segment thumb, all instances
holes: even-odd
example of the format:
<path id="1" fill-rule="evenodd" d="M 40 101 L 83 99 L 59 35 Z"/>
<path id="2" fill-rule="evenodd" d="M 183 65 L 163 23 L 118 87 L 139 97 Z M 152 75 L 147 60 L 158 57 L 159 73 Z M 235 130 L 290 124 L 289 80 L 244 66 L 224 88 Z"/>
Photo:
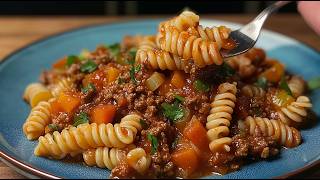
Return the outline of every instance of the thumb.
<path id="1" fill-rule="evenodd" d="M 298 10 L 305 20 L 314 31 L 320 35 L 320 2 L 314 1 L 302 1 L 298 2 Z"/>

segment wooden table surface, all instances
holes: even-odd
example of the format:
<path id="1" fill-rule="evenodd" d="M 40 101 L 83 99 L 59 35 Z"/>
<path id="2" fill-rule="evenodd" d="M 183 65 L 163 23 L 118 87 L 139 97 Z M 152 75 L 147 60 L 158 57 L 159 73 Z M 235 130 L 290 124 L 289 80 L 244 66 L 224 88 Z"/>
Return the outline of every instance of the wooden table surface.
<path id="1" fill-rule="evenodd" d="M 72 17 L 68 16 L 50 17 L 33 17 L 11 16 L 0 16 L 0 22 L 1 26 L 0 31 L 0 60 L 17 49 L 22 47 L 34 41 L 56 33 L 87 25 L 116 22 L 126 20 L 135 20 L 145 18 L 156 18 L 160 16 L 126 17 L 120 17 L 82 16 Z M 311 30 L 299 15 L 295 14 L 277 14 L 268 19 L 264 27 L 267 29 L 281 33 L 301 41 L 314 48 L 320 51 L 320 37 Z M 225 15 L 212 15 L 200 16 L 207 18 L 221 20 L 225 20 L 240 23 L 248 23 L 255 15 L 240 15 L 236 14 L 232 15 Z M 0 163 L 0 178 L 25 178 L 1 162 Z M 298 176 L 301 177 L 320 177 L 320 166 L 317 166 Z"/>

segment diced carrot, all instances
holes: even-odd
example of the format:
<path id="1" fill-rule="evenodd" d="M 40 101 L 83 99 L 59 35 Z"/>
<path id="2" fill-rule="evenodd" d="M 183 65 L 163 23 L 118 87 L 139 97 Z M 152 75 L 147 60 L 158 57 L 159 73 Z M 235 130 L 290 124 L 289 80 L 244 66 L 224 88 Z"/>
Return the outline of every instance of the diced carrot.
<path id="1" fill-rule="evenodd" d="M 58 97 L 57 101 L 60 105 L 64 112 L 70 113 L 74 111 L 81 103 L 81 99 L 78 93 L 70 92 L 61 92 Z"/>
<path id="2" fill-rule="evenodd" d="M 83 86 L 85 87 L 90 83 L 92 83 L 95 87 L 96 89 L 101 90 L 105 81 L 106 81 L 105 73 L 101 70 L 96 70 L 96 71 L 85 76 L 85 77 L 82 82 Z"/>
<path id="3" fill-rule="evenodd" d="M 201 123 L 200 121 L 194 118 L 188 123 L 183 132 L 183 135 L 193 143 L 199 150 L 204 151 L 209 151 L 209 141 L 207 137 L 207 132 L 205 128 Z"/>
<path id="4" fill-rule="evenodd" d="M 112 122 L 114 117 L 116 113 L 116 107 L 114 105 L 108 104 L 106 105 L 99 105 L 93 108 L 93 110 L 91 112 L 91 117 L 92 123 L 102 124 L 103 123 L 105 124 L 110 123 Z"/>
<path id="5" fill-rule="evenodd" d="M 112 67 L 108 67 L 106 70 L 106 75 L 108 84 L 109 83 L 114 82 L 118 77 L 120 73 L 120 70 L 116 69 L 118 68 Z"/>
<path id="6" fill-rule="evenodd" d="M 174 71 L 171 81 L 171 82 L 176 88 L 180 88 L 184 87 L 185 83 L 185 77 L 183 73 L 181 72 L 183 71 Z"/>
<path id="7" fill-rule="evenodd" d="M 55 101 L 50 102 L 51 108 L 51 113 L 54 114 L 58 114 L 59 112 L 63 112 L 64 111 L 60 104 L 59 104 L 57 100 L 53 100 Z"/>
<path id="8" fill-rule="evenodd" d="M 173 152 L 172 156 L 172 160 L 175 165 L 181 168 L 187 172 L 187 174 L 190 174 L 196 170 L 198 166 L 198 157 L 194 149 L 192 148 L 185 148 L 187 149 L 183 149 Z"/>
<path id="9" fill-rule="evenodd" d="M 52 67 L 57 69 L 64 68 L 66 66 L 67 60 L 66 58 L 63 58 L 55 62 L 52 66 Z"/>
<path id="10" fill-rule="evenodd" d="M 279 82 L 281 78 L 284 73 L 284 65 L 277 61 L 272 61 L 273 65 L 269 68 L 260 74 L 260 77 L 265 77 L 269 82 L 273 82 L 274 83 Z"/>

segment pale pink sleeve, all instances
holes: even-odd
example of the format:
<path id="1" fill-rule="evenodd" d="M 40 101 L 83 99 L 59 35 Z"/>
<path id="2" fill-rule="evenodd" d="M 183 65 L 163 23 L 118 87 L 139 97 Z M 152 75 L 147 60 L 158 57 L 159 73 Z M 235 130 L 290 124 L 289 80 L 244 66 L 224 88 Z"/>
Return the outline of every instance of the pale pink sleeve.
<path id="1" fill-rule="evenodd" d="M 316 1 L 302 1 L 298 2 L 298 10 L 301 14 L 305 20 L 310 26 L 314 31 L 320 35 L 320 2 Z"/>

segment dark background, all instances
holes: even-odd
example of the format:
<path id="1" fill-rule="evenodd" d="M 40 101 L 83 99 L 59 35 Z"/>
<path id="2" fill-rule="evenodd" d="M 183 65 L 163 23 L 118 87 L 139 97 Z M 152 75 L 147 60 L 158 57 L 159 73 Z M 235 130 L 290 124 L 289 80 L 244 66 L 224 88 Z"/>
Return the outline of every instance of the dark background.
<path id="1" fill-rule="evenodd" d="M 188 7 L 196 12 L 203 14 L 228 13 L 258 13 L 273 1 L 201 1 L 197 0 L 191 1 L 153 1 L 149 0 L 150 1 L 78 1 L 7 1 L 0 1 L 0 15 L 113 15 L 156 14 L 174 14 L 182 10 L 183 8 Z M 296 3 L 291 3 L 283 8 L 278 12 L 283 13 L 288 13 L 289 12 L 296 13 Z"/>

